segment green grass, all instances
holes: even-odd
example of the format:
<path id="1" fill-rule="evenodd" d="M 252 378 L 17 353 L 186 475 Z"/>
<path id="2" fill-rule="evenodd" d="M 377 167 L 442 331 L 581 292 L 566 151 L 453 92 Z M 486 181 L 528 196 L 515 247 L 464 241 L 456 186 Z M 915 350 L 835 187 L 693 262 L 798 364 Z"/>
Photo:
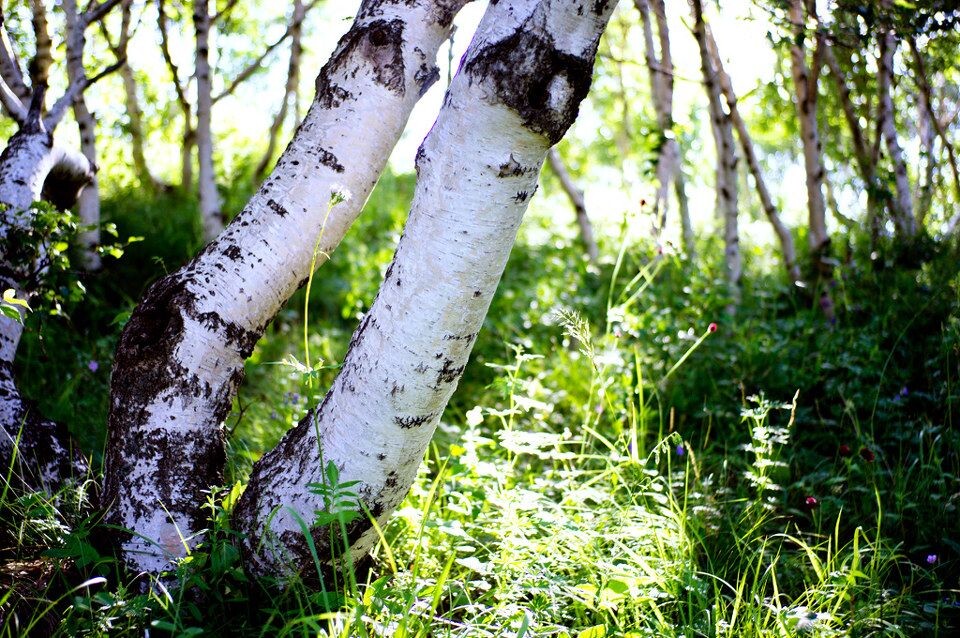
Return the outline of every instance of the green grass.
<path id="1" fill-rule="evenodd" d="M 960 438 L 954 425 L 960 334 L 957 256 L 947 247 L 915 271 L 889 267 L 854 252 L 842 265 L 835 292 L 839 321 L 829 325 L 811 301 L 788 291 L 778 275 L 749 266 L 743 307 L 731 318 L 718 260 L 692 268 L 675 257 L 657 260 L 652 246 L 607 242 L 604 253 L 618 259 L 594 271 L 556 222 L 534 218 L 520 239 L 472 359 L 409 497 L 386 526 L 369 577 L 320 591 L 297 581 L 285 590 L 245 577 L 227 521 L 252 462 L 298 420 L 334 377 L 357 315 L 371 302 L 399 232 L 412 188 L 410 177 L 388 176 L 371 199 L 369 211 L 313 282 L 308 324 L 311 356 L 324 362 L 311 387 L 285 357 L 302 357 L 303 293 L 281 311 L 247 365 L 247 379 L 229 419 L 230 486 L 211 495 L 209 540 L 148 593 L 101 546 L 94 480 L 52 496 L 3 491 L 0 501 L 0 634 L 114 635 L 365 636 L 952 636 L 960 629 L 960 515 Z M 123 236 L 155 228 L 157 240 L 136 244 L 88 287 L 88 299 L 67 309 L 69 320 L 35 317 L 20 360 L 22 384 L 48 414 L 65 421 L 96 462 L 103 444 L 109 358 L 123 317 L 148 282 L 185 260 L 196 246 L 189 224 L 192 203 L 172 196 L 142 202 L 140 219 L 115 217 Z M 700 254 L 720 255 L 707 241 Z"/>

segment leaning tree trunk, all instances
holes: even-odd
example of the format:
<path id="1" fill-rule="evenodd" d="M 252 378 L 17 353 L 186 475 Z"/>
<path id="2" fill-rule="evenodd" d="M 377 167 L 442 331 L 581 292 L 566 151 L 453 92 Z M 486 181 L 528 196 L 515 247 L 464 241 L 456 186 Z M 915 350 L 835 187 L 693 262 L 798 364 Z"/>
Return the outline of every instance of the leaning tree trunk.
<path id="1" fill-rule="evenodd" d="M 742 275 L 742 257 L 739 242 L 738 219 L 738 183 L 737 168 L 738 160 L 731 119 L 723 108 L 717 68 L 713 62 L 708 43 L 707 27 L 704 20 L 701 0 L 691 0 L 694 22 L 693 32 L 698 44 L 701 58 L 701 68 L 709 104 L 709 110 L 717 148 L 716 184 L 718 207 L 724 221 L 724 235 L 726 274 L 733 302 L 728 309 L 731 313 L 740 302 L 740 282 Z"/>
<path id="2" fill-rule="evenodd" d="M 29 294 L 25 280 L 35 267 L 33 260 L 23 255 L 25 232 L 29 227 L 30 206 L 44 195 L 61 203 L 75 202 L 77 189 L 94 177 L 90 165 L 82 155 L 71 153 L 53 145 L 52 137 L 36 117 L 22 126 L 10 139 L 0 158 L 0 203 L 7 207 L 0 215 L 0 289 L 14 289 L 21 299 Z M 35 407 L 21 397 L 15 382 L 13 366 L 23 327 L 19 321 L 0 314 L 0 467 L 5 472 L 12 469 L 15 483 L 32 488 L 50 488 L 70 477 L 82 474 L 86 469 L 84 461 L 71 450 L 69 435 L 64 427 L 43 418 Z"/>
<path id="3" fill-rule="evenodd" d="M 314 257 L 318 265 L 329 257 L 360 212 L 404 128 L 413 106 L 439 74 L 434 62 L 441 43 L 449 37 L 454 16 L 468 0 L 365 0 L 353 25 L 317 78 L 317 97 L 273 172 L 237 218 L 188 265 L 152 286 L 128 322 L 118 344 L 112 379 L 104 497 L 108 521 L 130 531 L 119 538 L 128 564 L 138 570 L 157 572 L 185 553 L 179 534 L 197 543 L 196 533 L 205 527 L 203 505 L 210 486 L 221 483 L 225 451 L 222 425 L 243 376 L 243 364 L 267 325 L 292 294 L 307 280 Z M 345 190 L 353 196 L 335 205 L 334 193 Z"/>
<path id="4" fill-rule="evenodd" d="M 561 186 L 574 208 L 582 242 L 590 263 L 596 266 L 599 262 L 599 249 L 596 242 L 592 224 L 586 209 L 585 198 L 583 191 L 577 187 L 565 166 L 556 148 L 552 148 L 548 154 L 548 162 L 552 170 L 560 182 Z"/>
<path id="5" fill-rule="evenodd" d="M 213 101 L 212 92 L 212 72 L 209 59 L 210 54 L 209 41 L 212 21 L 209 11 L 209 0 L 194 0 L 194 11 L 193 15 L 196 41 L 195 72 L 197 87 L 197 116 L 196 143 L 198 158 L 198 186 L 200 213 L 205 239 L 209 241 L 216 237 L 224 228 L 220 197 L 217 189 L 213 153 L 212 112 Z"/>
<path id="6" fill-rule="evenodd" d="M 806 16 L 803 0 L 791 0 L 790 19 L 794 29 L 794 36 L 790 51 L 792 72 L 804 159 L 808 205 L 808 239 L 810 252 L 816 269 L 817 279 L 827 285 L 832 279 L 832 267 L 830 257 L 830 241 L 826 223 L 826 204 L 823 192 L 825 171 L 822 160 L 822 149 L 817 120 L 817 80 L 819 68 L 815 68 L 813 75 L 808 67 L 804 45 Z M 827 296 L 822 303 L 828 316 L 832 317 L 832 303 Z M 825 285 L 823 292 L 828 291 Z"/>
<path id="7" fill-rule="evenodd" d="M 336 550 L 325 527 L 313 523 L 317 512 L 327 509 L 324 499 L 306 488 L 309 483 L 329 485 L 326 472 L 330 463 L 338 468 L 340 482 L 352 482 L 361 502 L 351 506 L 358 516 L 347 527 L 351 561 L 359 561 L 379 538 L 367 512 L 382 526 L 409 489 L 443 411 L 463 371 L 503 271 L 548 148 L 564 135 L 589 89 L 598 40 L 615 2 L 583 4 L 575 0 L 517 0 L 490 4 L 448 93 L 437 121 L 418 152 L 418 184 L 407 225 L 376 300 L 355 333 L 342 368 L 325 400 L 258 463 L 233 517 L 241 533 L 243 554 L 251 572 L 286 575 L 311 568 L 311 542 L 322 560 L 335 562 Z M 297 519 L 310 525 L 308 542 Z"/>
<path id="8" fill-rule="evenodd" d="M 730 120 L 736 130 L 749 169 L 754 178 L 757 193 L 762 207 L 776 234 L 781 247 L 781 253 L 790 282 L 794 285 L 802 283 L 802 279 L 792 235 L 782 220 L 767 187 L 749 132 L 738 108 L 738 101 L 729 76 L 724 69 L 714 37 L 708 29 L 706 34 L 711 55 L 717 74 L 717 79 L 727 105 Z"/>

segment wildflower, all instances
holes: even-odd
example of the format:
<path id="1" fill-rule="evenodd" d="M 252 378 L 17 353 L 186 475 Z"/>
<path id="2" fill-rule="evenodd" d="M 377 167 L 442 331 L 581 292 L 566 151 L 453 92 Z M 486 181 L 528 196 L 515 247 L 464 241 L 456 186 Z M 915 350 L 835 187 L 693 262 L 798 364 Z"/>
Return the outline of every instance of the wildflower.
<path id="1" fill-rule="evenodd" d="M 715 322 L 711 322 L 708 327 L 708 333 L 713 333 L 717 332 L 718 328 L 718 324 Z"/>
<path id="2" fill-rule="evenodd" d="M 99 367 L 99 362 L 95 360 L 90 360 L 87 365 L 87 367 L 91 372 L 95 373 L 98 371 Z"/>
<path id="3" fill-rule="evenodd" d="M 819 504 L 817 499 L 812 496 L 808 496 L 805 500 L 805 504 L 807 508 L 812 510 L 818 507 Z"/>
<path id="4" fill-rule="evenodd" d="M 875 455 L 868 447 L 862 447 L 859 452 L 859 454 L 863 459 L 869 463 L 873 463 L 875 459 Z"/>
<path id="5" fill-rule="evenodd" d="M 927 555 L 926 560 L 927 564 L 932 566 L 933 565 L 937 563 L 938 559 L 938 558 L 937 554 L 931 554 Z"/>
<path id="6" fill-rule="evenodd" d="M 677 455 L 680 456 L 684 456 L 685 454 L 685 449 L 683 444 L 682 443 L 677 445 L 675 450 Z"/>
<path id="7" fill-rule="evenodd" d="M 852 450 L 849 445 L 841 444 L 838 449 L 839 455 L 844 458 L 852 456 Z"/>
<path id="8" fill-rule="evenodd" d="M 348 189 L 340 185 L 335 184 L 331 185 L 330 206 L 335 206 L 339 204 L 350 200 L 352 195 Z"/>
<path id="9" fill-rule="evenodd" d="M 899 395 L 901 398 L 906 397 L 909 393 L 907 386 L 903 386 L 899 391 Z"/>

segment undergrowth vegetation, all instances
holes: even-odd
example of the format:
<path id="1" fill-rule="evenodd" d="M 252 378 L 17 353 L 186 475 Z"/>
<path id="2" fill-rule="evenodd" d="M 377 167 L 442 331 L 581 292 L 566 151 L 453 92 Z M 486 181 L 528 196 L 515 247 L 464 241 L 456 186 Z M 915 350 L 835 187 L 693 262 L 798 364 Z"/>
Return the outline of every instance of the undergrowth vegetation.
<path id="1" fill-rule="evenodd" d="M 303 291 L 277 317 L 247 364 L 247 381 L 227 422 L 230 450 L 229 485 L 209 496 L 210 527 L 205 542 L 162 582 L 125 572 L 102 546 L 97 504 L 98 471 L 55 495 L 0 491 L 1 635 L 540 636 L 949 636 L 960 630 L 960 441 L 954 425 L 960 334 L 960 278 L 956 251 L 945 249 L 918 270 L 892 268 L 853 238 L 837 273 L 836 322 L 828 322 L 811 295 L 788 289 L 777 272 L 754 268 L 737 314 L 729 316 L 720 260 L 695 268 L 652 245 L 608 237 L 602 268 L 592 268 L 557 220 L 568 214 L 562 207 L 527 221 L 465 375 L 411 493 L 383 531 L 370 568 L 315 587 L 315 573 L 283 589 L 245 577 L 228 518 L 252 464 L 317 402 L 334 377 L 356 319 L 372 301 L 399 234 L 412 190 L 412 177 L 385 175 L 359 223 L 314 280 L 309 302 L 311 367 L 303 366 Z M 131 190 L 104 204 L 108 219 L 122 208 L 141 213 L 114 217 L 120 235 L 146 238 L 85 282 L 86 298 L 64 303 L 63 317 L 32 313 L 19 373 L 25 391 L 49 417 L 64 422 L 99 469 L 105 432 L 110 359 L 119 330 L 145 286 L 195 253 L 192 203 L 169 196 L 146 198 Z M 355 498 L 333 475 L 331 502 Z M 704 244 L 700 254 L 721 256 L 718 247 Z M 331 534 L 342 523 L 332 507 Z"/>

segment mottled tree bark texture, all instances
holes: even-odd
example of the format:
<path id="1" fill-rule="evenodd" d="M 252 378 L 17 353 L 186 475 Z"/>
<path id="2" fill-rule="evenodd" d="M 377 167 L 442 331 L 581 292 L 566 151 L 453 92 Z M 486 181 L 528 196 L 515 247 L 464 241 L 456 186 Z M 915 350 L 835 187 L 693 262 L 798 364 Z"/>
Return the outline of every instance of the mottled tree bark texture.
<path id="1" fill-rule="evenodd" d="M 274 315 L 309 276 L 311 263 L 321 264 L 331 255 L 363 207 L 403 129 L 415 102 L 438 77 L 435 59 L 439 47 L 449 36 L 454 16 L 467 0 L 364 0 L 355 21 L 316 80 L 317 95 L 305 119 L 273 171 L 237 218 L 188 265 L 151 286 L 121 334 L 112 377 L 104 498 L 108 521 L 128 530 L 118 539 L 130 567 L 156 573 L 186 553 L 181 537 L 194 545 L 205 526 L 203 507 L 209 488 L 221 483 L 225 457 L 223 421 L 229 411 L 248 356 Z M 353 196 L 332 206 L 331 193 L 345 189 Z"/>
<path id="2" fill-rule="evenodd" d="M 582 2 L 575 0 L 517 0 L 490 4 L 449 91 L 438 119 L 417 155 L 418 183 L 408 222 L 376 299 L 354 334 L 341 371 L 325 399 L 258 463 L 234 514 L 247 566 L 253 573 L 316 576 L 309 546 L 313 545 L 327 565 L 321 571 L 334 571 L 347 561 L 341 533 L 316 522 L 316 512 L 327 509 L 324 498 L 306 487 L 309 482 L 331 487 L 325 470 L 332 462 L 339 470 L 339 482 L 352 482 L 361 502 L 348 507 L 357 515 L 346 527 L 350 561 L 358 562 L 378 540 L 373 518 L 382 526 L 408 491 L 444 409 L 461 376 L 496 289 L 549 148 L 563 137 L 588 91 L 598 42 L 615 2 Z M 308 540 L 300 520 L 310 527 Z"/>

